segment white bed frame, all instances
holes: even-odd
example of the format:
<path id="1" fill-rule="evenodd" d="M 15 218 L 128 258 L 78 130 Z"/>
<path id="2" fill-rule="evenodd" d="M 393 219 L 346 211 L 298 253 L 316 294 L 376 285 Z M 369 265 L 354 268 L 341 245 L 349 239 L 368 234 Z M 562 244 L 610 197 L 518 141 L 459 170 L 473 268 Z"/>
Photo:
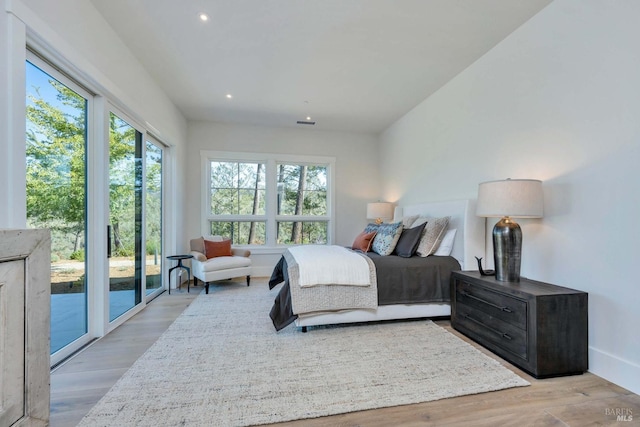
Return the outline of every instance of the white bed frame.
<path id="1" fill-rule="evenodd" d="M 477 263 L 474 256 L 485 256 L 485 219 L 475 216 L 475 200 L 456 200 L 458 201 L 434 202 L 395 208 L 395 219 L 399 220 L 403 216 L 417 215 L 431 217 L 437 217 L 450 216 L 449 228 L 457 230 L 451 255 L 457 259 L 464 270 L 477 270 Z M 346 310 L 338 312 L 329 312 L 300 315 L 295 321 L 295 325 L 306 330 L 306 326 L 312 326 L 333 324 L 377 321 L 386 320 L 450 316 L 451 312 L 449 303 L 431 303 L 429 304 L 409 304 L 380 306 L 375 310 Z"/>

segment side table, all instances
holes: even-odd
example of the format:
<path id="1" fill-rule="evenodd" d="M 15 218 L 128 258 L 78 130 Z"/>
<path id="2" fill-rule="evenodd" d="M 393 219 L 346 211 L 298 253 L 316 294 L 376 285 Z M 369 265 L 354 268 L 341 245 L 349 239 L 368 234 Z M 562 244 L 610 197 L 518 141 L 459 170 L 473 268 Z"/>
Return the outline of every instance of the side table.
<path id="1" fill-rule="evenodd" d="M 187 287 L 189 293 L 190 287 L 190 268 L 183 265 L 182 262 L 184 260 L 193 258 L 193 255 L 174 255 L 170 256 L 167 256 L 167 259 L 177 261 L 179 262 L 176 266 L 169 269 L 169 295 L 171 288 L 171 274 L 173 270 L 178 269 L 182 269 L 186 270 L 188 274 L 188 278 Z M 181 286 L 181 283 L 178 285 Z"/>

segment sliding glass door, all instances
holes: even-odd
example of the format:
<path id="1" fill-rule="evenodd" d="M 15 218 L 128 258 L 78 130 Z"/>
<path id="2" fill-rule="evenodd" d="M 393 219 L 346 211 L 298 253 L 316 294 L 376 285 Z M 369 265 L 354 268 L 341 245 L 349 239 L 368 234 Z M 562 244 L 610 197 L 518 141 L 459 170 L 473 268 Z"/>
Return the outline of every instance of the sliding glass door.
<path id="1" fill-rule="evenodd" d="M 143 156 L 142 133 L 115 113 L 110 111 L 109 120 L 109 224 L 107 228 L 108 237 L 109 283 L 109 320 L 112 321 L 142 302 L 143 253 L 142 237 L 143 215 Z"/>
<path id="2" fill-rule="evenodd" d="M 163 292 L 164 167 L 166 147 L 159 141 L 141 131 L 142 127 L 108 102 L 95 96 L 33 53 L 28 51 L 26 65 L 26 175 L 27 223 L 29 227 L 50 229 L 52 238 L 51 276 L 51 363 L 56 364 L 95 338 L 101 336 L 133 314 L 134 310 Z"/>
<path id="3" fill-rule="evenodd" d="M 78 86 L 34 55 L 29 53 L 26 65 L 26 142 L 27 222 L 29 227 L 50 229 L 52 240 L 51 269 L 51 354 L 57 353 L 65 347 L 68 354 L 88 341 L 87 285 L 88 281 L 85 254 L 87 243 L 87 162 L 86 156 L 89 108 L 91 96 Z"/>
<path id="4" fill-rule="evenodd" d="M 145 145 L 146 150 L 145 157 L 146 196 L 145 200 L 146 262 L 146 296 L 152 296 L 162 290 L 163 278 L 163 249 L 162 245 L 163 239 L 163 154 L 164 146 L 158 141 L 148 136 Z"/>

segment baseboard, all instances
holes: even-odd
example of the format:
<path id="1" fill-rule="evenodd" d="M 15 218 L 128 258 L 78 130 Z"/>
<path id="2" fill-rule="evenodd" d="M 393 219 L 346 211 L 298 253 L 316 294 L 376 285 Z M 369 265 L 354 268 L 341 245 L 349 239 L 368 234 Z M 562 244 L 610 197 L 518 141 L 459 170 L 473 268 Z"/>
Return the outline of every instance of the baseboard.
<path id="1" fill-rule="evenodd" d="M 640 394 L 640 366 L 630 361 L 622 359 L 606 352 L 589 346 L 589 371 L 636 394 Z"/>

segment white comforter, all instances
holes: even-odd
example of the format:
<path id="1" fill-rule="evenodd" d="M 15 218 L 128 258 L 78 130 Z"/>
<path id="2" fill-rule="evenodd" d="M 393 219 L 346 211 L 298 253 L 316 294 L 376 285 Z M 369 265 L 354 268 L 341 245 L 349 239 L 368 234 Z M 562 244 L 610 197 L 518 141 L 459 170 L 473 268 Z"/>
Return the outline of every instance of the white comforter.
<path id="1" fill-rule="evenodd" d="M 335 284 L 357 286 L 370 286 L 371 282 L 369 264 L 363 256 L 340 246 L 314 245 L 295 246 L 288 249 L 298 263 L 299 269 L 299 287 L 306 287 Z"/>

